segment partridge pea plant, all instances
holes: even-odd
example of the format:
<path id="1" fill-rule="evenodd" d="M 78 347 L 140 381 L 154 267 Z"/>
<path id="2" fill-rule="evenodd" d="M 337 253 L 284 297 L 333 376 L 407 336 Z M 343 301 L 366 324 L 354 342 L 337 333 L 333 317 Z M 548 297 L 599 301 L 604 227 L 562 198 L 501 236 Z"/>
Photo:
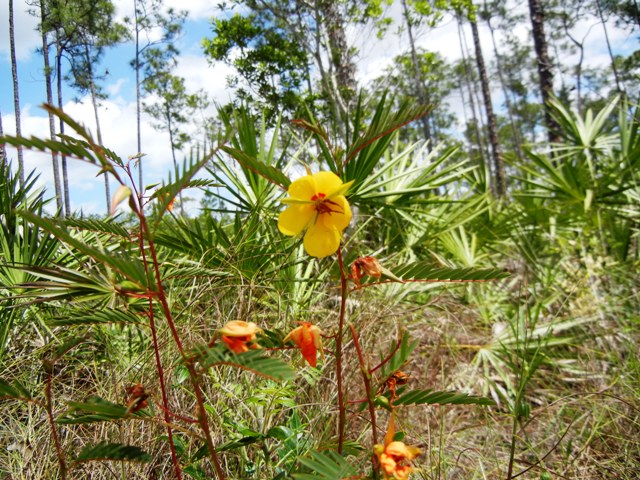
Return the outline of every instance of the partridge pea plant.
<path id="1" fill-rule="evenodd" d="M 427 260 L 398 265 L 385 264 L 357 243 L 358 235 L 366 226 L 355 223 L 351 205 L 366 209 L 387 198 L 392 208 L 405 208 L 450 180 L 454 170 L 467 171 L 468 166 L 443 164 L 448 155 L 422 166 L 409 167 L 404 156 L 389 157 L 389 148 L 397 129 L 427 113 L 426 109 L 403 107 L 394 112 L 383 97 L 365 128 L 363 105 L 359 105 L 349 139 L 334 139 L 312 118 L 291 122 L 317 160 L 304 166 L 306 175 L 295 164 L 285 172 L 284 153 L 278 158 L 263 129 L 259 134 L 244 113 L 226 123 L 237 131 L 220 136 L 216 148 L 200 158 L 187 159 L 167 183 L 139 191 L 134 180 L 136 164 L 144 159 L 141 153 L 124 160 L 105 147 L 97 144 L 85 128 L 54 107 L 45 106 L 76 133 L 56 140 L 4 136 L 0 142 L 59 153 L 93 164 L 119 184 L 111 205 L 112 213 L 126 203 L 133 217 L 125 224 L 108 219 L 54 218 L 20 207 L 15 213 L 71 253 L 48 265 L 3 264 L 2 270 L 28 270 L 30 283 L 7 285 L 16 292 L 11 301 L 46 305 L 58 312 L 47 325 L 56 331 L 43 358 L 46 385 L 41 394 L 17 381 L 0 381 L 0 396 L 40 407 L 47 413 L 58 462 L 58 477 L 65 479 L 87 462 L 116 461 L 147 463 L 154 458 L 165 458 L 174 478 L 238 478 L 235 452 L 255 444 L 263 454 L 264 465 L 272 465 L 277 478 L 319 479 L 358 478 L 408 479 L 418 468 L 420 449 L 406 444 L 394 428 L 406 406 L 432 404 L 492 405 L 492 400 L 449 391 L 434 391 L 426 386 L 409 388 L 410 375 L 401 370 L 418 344 L 405 334 L 392 341 L 389 350 L 367 352 L 360 343 L 359 326 L 348 321 L 347 297 L 384 283 L 445 282 L 481 282 L 503 277 L 502 271 L 447 268 Z M 241 377 L 230 375 L 239 368 L 264 379 L 270 391 L 292 388 L 299 376 L 334 379 L 336 408 L 324 409 L 329 424 L 335 426 L 330 447 L 316 445 L 311 431 L 303 443 L 290 430 L 299 424 L 295 413 L 288 415 L 289 426 L 266 427 L 258 432 L 227 420 L 233 412 L 236 423 L 249 424 L 250 418 L 237 420 L 244 410 L 224 404 L 224 392 L 241 389 Z M 79 354 L 85 343 L 113 335 L 115 326 L 140 343 L 135 353 L 152 358 L 153 375 L 137 376 L 137 368 L 128 368 L 124 400 L 94 396 L 73 401 L 56 398 L 57 363 Z M 243 315 L 241 298 L 231 304 L 216 292 L 234 288 L 238 280 L 259 283 L 267 271 L 274 275 L 290 267 L 310 278 L 315 268 L 329 284 L 334 268 L 341 298 L 334 314 L 317 321 L 306 318 L 294 307 L 249 317 Z M 199 188 L 236 204 L 235 219 L 228 228 L 211 216 L 195 221 L 172 213 L 173 201 L 187 188 Z M 143 446 L 121 433 L 118 441 L 104 428 L 100 443 L 87 445 L 77 453 L 70 438 L 93 425 L 125 424 L 154 422 L 165 432 Z M 358 449 L 351 448 L 361 436 L 350 428 L 355 425 L 350 409 L 366 410 L 370 441 Z M 346 383 L 362 382 L 363 398 L 350 398 Z M 389 419 L 385 435 L 380 434 L 381 415 Z M 216 181 L 197 176 L 206 167 Z M 243 438 L 231 437 L 232 428 L 244 432 Z M 222 377 L 237 383 L 220 388 Z M 397 188 L 388 188 L 393 171 Z M 344 348 L 349 336 L 354 349 Z M 205 319 L 202 325 L 192 328 L 197 319 Z M 124 362 L 123 358 L 110 358 L 110 363 Z M 235 167 L 222 159 L 235 158 Z M 216 194 L 221 186 L 230 194 Z M 199 298 L 215 299 L 205 305 Z M 296 290 L 301 297 L 310 293 Z"/>

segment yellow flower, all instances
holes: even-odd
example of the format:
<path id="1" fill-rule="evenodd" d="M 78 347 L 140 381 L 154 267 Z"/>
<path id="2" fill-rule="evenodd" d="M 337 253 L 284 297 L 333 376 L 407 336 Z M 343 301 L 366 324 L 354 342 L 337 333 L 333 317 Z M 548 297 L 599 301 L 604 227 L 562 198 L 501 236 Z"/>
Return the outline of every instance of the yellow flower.
<path id="1" fill-rule="evenodd" d="M 286 343 L 290 339 L 299 347 L 304 358 L 312 367 L 316 367 L 317 361 L 317 352 L 319 349 L 322 354 L 322 342 L 321 335 L 322 333 L 319 327 L 308 322 L 298 322 L 302 325 L 296 328 L 287 335 L 282 343 Z"/>
<path id="2" fill-rule="evenodd" d="M 306 230 L 303 243 L 306 251 L 309 255 L 320 258 L 328 256 L 336 252 L 339 247 L 343 231 L 350 223 L 352 216 L 348 202 L 344 195 L 353 182 L 343 183 L 339 177 L 331 172 L 322 171 L 315 174 L 305 176 L 291 183 L 288 189 L 289 197 L 283 200 L 288 206 L 280 215 L 278 221 L 278 228 L 282 234 L 292 236 L 297 235 Z"/>
<path id="3" fill-rule="evenodd" d="M 374 452 L 378 459 L 379 463 L 384 475 L 384 479 L 407 480 L 411 472 L 416 470 L 409 463 L 422 453 L 418 447 L 412 446 L 408 446 L 400 441 L 392 441 L 395 434 L 394 419 L 394 414 L 392 413 L 384 445 L 378 444 L 374 445 Z"/>
<path id="4" fill-rule="evenodd" d="M 247 352 L 251 348 L 260 348 L 255 342 L 257 333 L 261 332 L 261 330 L 255 323 L 238 320 L 234 320 L 228 322 L 225 326 L 219 329 L 223 342 L 235 353 L 240 353 Z"/>
<path id="5" fill-rule="evenodd" d="M 419 448 L 412 446 L 408 446 L 399 441 L 393 441 L 385 446 L 378 444 L 374 446 L 374 451 L 378 458 L 379 462 L 384 474 L 384 479 L 406 480 L 411 472 L 415 470 L 408 462 L 410 462 L 422 453 Z"/>

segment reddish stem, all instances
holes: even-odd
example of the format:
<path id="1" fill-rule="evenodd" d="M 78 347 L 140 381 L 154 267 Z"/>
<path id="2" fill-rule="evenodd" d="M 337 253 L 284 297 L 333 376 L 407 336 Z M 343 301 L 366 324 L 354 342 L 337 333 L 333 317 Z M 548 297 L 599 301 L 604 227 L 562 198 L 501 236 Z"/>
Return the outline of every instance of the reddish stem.
<path id="1" fill-rule="evenodd" d="M 197 418 L 205 437 L 206 444 L 218 478 L 222 480 L 226 478 L 217 455 L 212 439 L 205 407 L 204 397 L 199 382 L 199 378 L 192 360 L 186 354 L 180 337 L 177 331 L 162 283 L 162 278 L 154 242 L 142 208 L 142 194 L 136 191 L 138 203 L 131 202 L 131 206 L 140 222 L 140 246 L 143 262 L 148 273 L 146 257 L 143 241 L 146 237 L 153 267 L 153 271 L 157 287 L 157 295 L 176 346 L 187 367 L 196 398 L 197 406 Z M 161 381 L 165 419 L 168 425 L 170 422 L 170 416 L 162 372 L 153 316 L 152 296 L 150 298 L 150 316 L 154 341 L 154 348 Z M 173 441 L 170 427 L 167 425 L 172 457 L 179 479 L 182 479 Z M 134 189 L 135 185 L 130 170 L 127 170 Z"/>
<path id="2" fill-rule="evenodd" d="M 150 328 L 152 335 L 152 340 L 154 348 L 154 353 L 157 371 L 158 373 L 162 399 L 164 419 L 167 427 L 167 431 L 172 461 L 176 475 L 179 480 L 182 479 L 182 474 L 173 438 L 173 434 L 171 426 L 170 427 L 171 419 L 168 407 L 168 400 L 163 367 L 161 361 L 153 308 L 153 301 L 151 296 L 149 299 L 150 309 L 149 314 L 150 324 Z M 146 261 L 143 254 L 143 260 L 146 264 Z"/>
<path id="3" fill-rule="evenodd" d="M 377 438 L 377 432 L 375 408 L 371 395 L 372 390 L 371 385 L 371 377 L 364 358 L 359 342 L 356 330 L 351 323 L 349 326 L 358 356 L 365 390 L 367 397 L 368 408 L 370 417 L 372 433 L 372 440 L 374 445 L 378 443 Z M 375 468 L 375 462 L 374 464 L 374 470 Z"/>
<path id="4" fill-rule="evenodd" d="M 371 374 L 383 366 L 388 362 L 390 361 L 392 357 L 393 357 L 400 347 L 402 343 L 402 338 L 399 339 L 396 346 L 390 354 L 386 357 L 376 366 L 369 370 L 370 375 Z"/>
<path id="5" fill-rule="evenodd" d="M 61 447 L 55 423 L 51 398 L 51 393 L 53 372 L 53 363 L 44 367 L 51 370 L 46 372 L 46 385 L 45 387 L 46 409 L 52 435 L 60 468 L 60 476 L 61 480 L 66 480 L 67 476 L 67 468 L 63 451 Z"/>
<path id="6" fill-rule="evenodd" d="M 342 368 L 342 344 L 344 325 L 344 320 L 346 309 L 346 303 L 348 291 L 347 288 L 347 278 L 345 274 L 344 265 L 341 252 L 341 247 L 339 247 L 337 253 L 340 271 L 341 283 L 341 300 L 338 332 L 336 338 L 336 350 L 335 354 L 336 362 L 336 369 L 339 417 L 338 420 L 338 453 L 342 455 L 344 440 L 344 434 L 346 419 L 346 409 L 343 389 Z"/>
<path id="7" fill-rule="evenodd" d="M 197 403 L 197 418 L 205 437 L 206 444 L 218 478 L 222 480 L 226 478 L 222 468 L 213 443 L 209 426 L 208 418 L 205 407 L 204 396 L 200 387 L 199 378 L 192 360 L 187 356 L 176 328 L 162 283 L 162 279 L 154 243 L 151 239 L 151 235 L 144 215 L 138 215 L 141 223 L 141 227 L 145 233 L 148 240 L 148 246 L 152 261 L 157 287 L 158 298 L 173 338 L 181 356 L 184 360 L 189 373 Z"/>

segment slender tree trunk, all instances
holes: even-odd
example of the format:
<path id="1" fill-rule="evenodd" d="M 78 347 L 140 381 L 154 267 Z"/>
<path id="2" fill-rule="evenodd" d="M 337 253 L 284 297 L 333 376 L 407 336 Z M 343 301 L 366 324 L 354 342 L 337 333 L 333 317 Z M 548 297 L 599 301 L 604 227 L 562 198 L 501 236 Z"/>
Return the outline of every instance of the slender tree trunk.
<path id="1" fill-rule="evenodd" d="M 413 34 L 413 30 L 406 0 L 402 0 L 403 14 L 406 23 L 409 40 L 412 62 L 414 70 L 414 86 L 416 95 L 420 104 L 426 107 L 429 103 L 428 95 L 425 88 L 421 71 L 421 67 L 418 58 Z M 427 147 L 428 151 L 432 151 L 431 138 L 431 132 L 428 115 L 426 115 L 421 118 L 425 140 L 428 142 Z"/>
<path id="2" fill-rule="evenodd" d="M 0 144 L 0 168 L 2 168 L 6 167 L 7 160 L 6 151 L 4 144 Z M 0 136 L 4 136 L 2 122 L 2 116 L 0 111 Z"/>
<path id="3" fill-rule="evenodd" d="M 178 168 L 177 159 L 176 157 L 174 141 L 173 129 L 170 112 L 168 110 L 165 112 L 165 116 L 167 123 L 167 127 L 169 132 L 171 148 L 172 157 L 174 168 L 174 170 L 177 174 Z M 181 189 L 178 194 L 180 207 L 180 214 L 184 217 L 184 207 L 182 193 Z"/>
<path id="4" fill-rule="evenodd" d="M 344 26 L 344 19 L 338 8 L 339 3 L 334 0 L 316 0 L 315 5 L 318 28 L 329 55 L 328 72 L 325 68 L 326 77 L 323 82 L 331 87 L 326 94 L 335 97 L 331 100 L 338 109 L 339 115 L 335 120 L 342 136 L 347 136 L 349 124 L 349 115 L 350 104 L 354 97 L 357 86 L 355 78 L 356 69 L 349 51 Z"/>
<path id="5" fill-rule="evenodd" d="M 63 108 L 62 85 L 62 74 L 61 70 L 62 56 L 62 47 L 60 43 L 59 33 L 56 33 L 56 59 L 57 81 L 57 93 L 58 107 L 62 112 Z M 70 209 L 70 199 L 67 166 L 67 160 L 66 155 L 61 154 L 62 173 L 64 200 L 64 216 L 69 218 L 71 214 Z M 64 133 L 64 123 L 61 119 L 59 122 L 59 131 L 62 136 Z"/>
<path id="6" fill-rule="evenodd" d="M 465 45 L 466 43 L 463 35 L 462 24 L 460 17 L 457 17 L 458 27 L 458 35 L 461 52 L 461 58 L 463 69 L 463 74 L 464 84 L 466 84 L 470 108 L 471 106 L 471 119 L 473 123 L 475 136 L 476 136 L 476 143 L 483 168 L 486 163 L 486 150 L 483 138 L 480 131 L 480 124 L 476 112 L 476 102 L 474 102 L 472 81 L 468 64 L 468 57 L 465 51 Z M 464 104 L 464 92 L 461 83 L 462 98 Z"/>
<path id="7" fill-rule="evenodd" d="M 600 0 L 596 0 L 596 4 L 598 12 L 599 17 L 601 21 L 603 28 L 608 51 L 610 57 L 611 63 L 612 68 L 614 75 L 617 91 L 621 93 L 623 92 L 623 88 L 621 86 L 619 75 L 615 61 L 615 58 L 613 54 L 611 45 L 606 24 L 601 6 Z M 636 9 L 637 11 L 637 4 Z"/>
<path id="8" fill-rule="evenodd" d="M 334 118 L 338 129 L 343 137 L 346 135 L 346 129 L 343 120 L 343 112 L 346 112 L 346 107 L 340 96 L 339 92 L 337 88 L 337 83 L 333 77 L 332 72 L 327 70 L 324 64 L 322 53 L 323 37 L 321 12 L 316 8 L 314 12 L 315 25 L 314 46 L 313 53 L 320 75 L 320 80 L 324 94 L 326 95 Z"/>
<path id="9" fill-rule="evenodd" d="M 510 124 L 513 135 L 514 148 L 519 159 L 523 158 L 521 147 L 522 143 L 522 136 L 520 131 L 517 127 L 514 119 L 513 106 L 510 95 L 507 88 L 502 67 L 502 58 L 497 46 L 494 29 L 491 23 L 491 17 L 487 17 L 487 24 L 490 31 L 498 75 L 505 100 L 505 103 Z"/>
<path id="10" fill-rule="evenodd" d="M 474 43 L 477 66 L 480 79 L 487 121 L 489 139 L 494 167 L 495 183 L 497 196 L 501 197 L 505 195 L 504 164 L 498 138 L 496 118 L 494 114 L 488 79 L 482 52 L 477 24 L 475 21 L 470 21 Z"/>
<path id="11" fill-rule="evenodd" d="M 14 99 L 15 118 L 16 128 L 16 136 L 21 136 L 21 116 L 19 94 L 19 87 L 15 46 L 15 34 L 14 15 L 13 0 L 9 0 L 9 23 L 10 45 L 10 52 L 12 72 Z M 17 149 L 20 185 L 24 186 L 25 179 L 23 151 L 22 146 L 18 145 Z"/>
<path id="12" fill-rule="evenodd" d="M 355 93 L 357 87 L 355 77 L 356 68 L 352 60 L 347 42 L 343 16 L 338 9 L 339 2 L 332 0 L 320 0 L 320 6 L 327 29 L 331 62 L 335 68 L 336 78 L 340 92 L 347 106 Z"/>
<path id="13" fill-rule="evenodd" d="M 584 38 L 583 42 L 579 42 L 575 37 L 571 35 L 568 25 L 565 22 L 564 26 L 565 34 L 578 49 L 580 53 L 578 62 L 576 66 L 576 109 L 579 114 L 583 113 L 582 112 L 582 96 L 581 92 L 582 82 L 581 80 L 582 76 L 582 66 L 584 59 Z"/>
<path id="14" fill-rule="evenodd" d="M 51 70 L 49 59 L 49 51 L 48 36 L 44 26 L 46 18 L 45 1 L 40 0 L 42 46 L 47 103 L 50 105 L 54 104 L 52 89 Z M 63 215 L 64 206 L 60 180 L 60 169 L 58 156 L 57 152 L 52 152 L 52 163 L 57 210 L 59 215 Z M 48 115 L 49 121 L 50 138 L 54 139 L 56 134 L 55 127 L 55 120 L 53 115 L 50 111 Z"/>
<path id="15" fill-rule="evenodd" d="M 137 138 L 137 153 L 142 153 L 141 134 L 141 95 L 140 72 L 140 45 L 139 40 L 140 30 L 139 25 L 137 0 L 134 0 L 135 41 L 135 70 L 136 92 L 136 116 Z M 143 193 L 143 175 L 142 158 L 138 158 L 138 184 L 139 192 Z"/>
<path id="16" fill-rule="evenodd" d="M 553 78 L 552 65 L 548 53 L 548 46 L 544 30 L 544 15 L 541 0 L 529 0 L 529 6 L 533 37 L 536 54 L 541 96 L 544 104 L 545 118 L 545 122 L 548 132 L 548 138 L 551 143 L 558 143 L 561 139 L 559 135 L 559 126 L 552 116 L 549 101 L 553 93 Z"/>
<path id="17" fill-rule="evenodd" d="M 87 63 L 87 70 L 89 85 L 89 87 L 96 125 L 96 132 L 98 144 L 103 145 L 99 115 L 97 95 L 94 79 L 89 46 L 85 40 L 85 59 Z M 109 212 L 111 201 L 109 179 L 107 172 L 103 173 L 105 184 L 106 206 L 106 211 Z"/>

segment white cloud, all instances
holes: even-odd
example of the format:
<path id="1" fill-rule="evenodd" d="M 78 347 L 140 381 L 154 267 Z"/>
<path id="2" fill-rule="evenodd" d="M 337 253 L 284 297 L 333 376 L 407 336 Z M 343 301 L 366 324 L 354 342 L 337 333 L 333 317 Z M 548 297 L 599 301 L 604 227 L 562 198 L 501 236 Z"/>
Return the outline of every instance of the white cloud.
<path id="1" fill-rule="evenodd" d="M 227 89 L 226 84 L 226 80 L 228 76 L 233 74 L 235 70 L 220 61 L 212 65 L 203 56 L 187 55 L 182 55 L 179 59 L 178 67 L 175 73 L 185 78 L 185 82 L 188 92 L 194 92 L 201 89 L 207 92 L 213 100 L 219 103 L 228 103 L 231 99 L 232 91 Z"/>
<path id="2" fill-rule="evenodd" d="M 126 161 L 129 155 L 136 153 L 136 137 L 135 104 L 116 99 L 104 102 L 100 109 L 100 120 L 104 144 Z M 82 210 L 86 213 L 106 212 L 106 200 L 104 196 L 104 177 L 96 177 L 99 167 L 76 159 L 68 159 L 68 175 L 71 194 L 71 210 Z M 153 130 L 149 118 L 143 118 L 142 127 L 143 149 L 146 155 L 143 160 L 145 184 L 156 183 L 166 178 L 169 168 L 172 164 L 168 134 Z M 52 159 L 49 154 L 36 151 L 24 151 L 25 171 L 35 170 L 40 176 L 39 184 L 46 187 L 49 197 L 54 195 Z M 24 136 L 48 136 L 48 119 L 43 111 L 27 105 L 22 110 L 22 130 Z M 81 102 L 66 102 L 64 109 L 71 117 L 85 123 L 85 127 L 95 136 L 95 121 L 90 99 L 85 97 Z M 13 115 L 6 115 L 5 135 L 13 135 L 15 122 Z M 15 149 L 8 149 L 8 154 L 14 165 L 18 164 Z M 112 193 L 115 192 L 115 182 L 110 179 Z"/>
<path id="3" fill-rule="evenodd" d="M 35 49 L 41 46 L 41 37 L 37 29 L 38 19 L 28 13 L 28 9 L 35 8 L 26 4 L 26 2 L 18 0 L 14 2 L 14 16 L 16 52 L 17 61 L 25 61 Z M 9 0 L 0 0 L 0 52 L 6 55 L 8 60 L 10 54 L 9 27 Z"/>
<path id="4" fill-rule="evenodd" d="M 210 0 L 165 0 L 165 6 L 168 8 L 172 8 L 177 11 L 185 10 L 189 12 L 189 18 L 196 20 L 206 18 L 210 18 L 220 13 L 220 10 L 216 7 L 217 3 Z"/>

